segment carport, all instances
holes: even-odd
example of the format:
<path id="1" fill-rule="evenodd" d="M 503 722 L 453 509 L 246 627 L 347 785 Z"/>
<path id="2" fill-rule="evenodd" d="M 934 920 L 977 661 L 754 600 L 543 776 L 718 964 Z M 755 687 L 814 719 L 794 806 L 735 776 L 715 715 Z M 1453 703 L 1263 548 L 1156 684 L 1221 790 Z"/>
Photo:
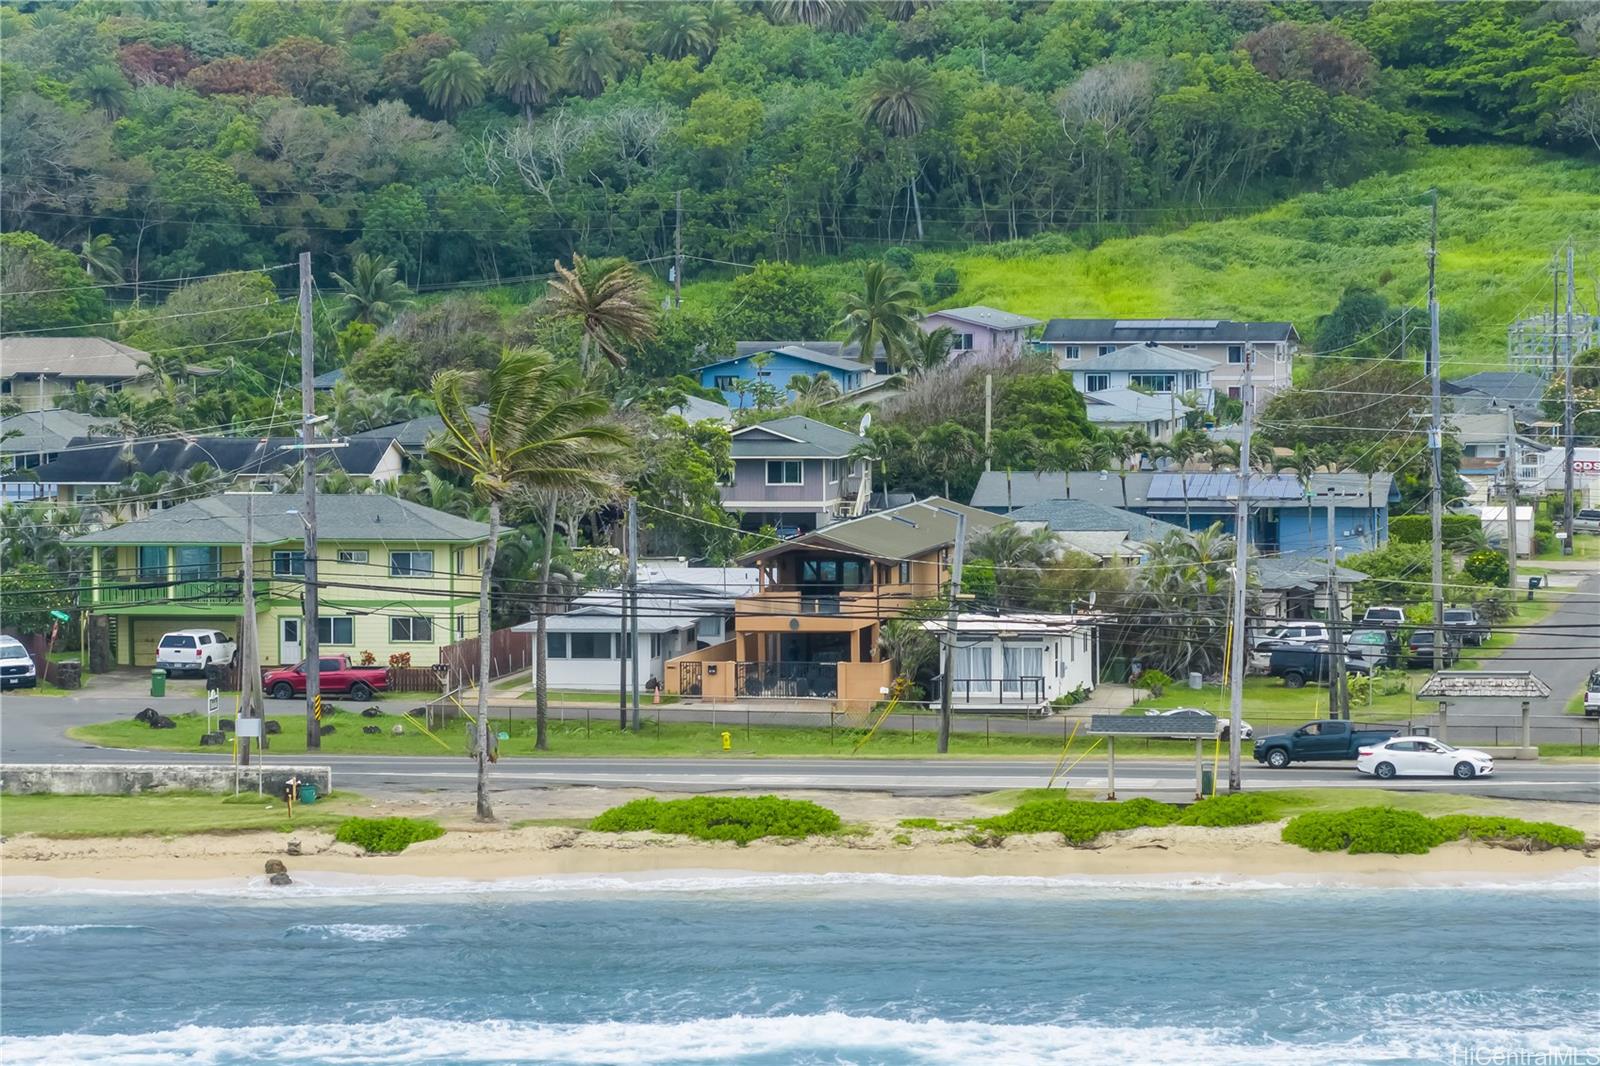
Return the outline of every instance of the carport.
<path id="1" fill-rule="evenodd" d="M 1199 800 L 1205 797 L 1203 743 L 1217 738 L 1218 719 L 1202 714 L 1177 714 L 1153 716 L 1096 714 L 1091 716 L 1088 734 L 1105 738 L 1107 745 L 1107 799 L 1116 800 L 1115 770 L 1116 766 L 1115 743 L 1117 737 L 1135 737 L 1145 739 L 1193 739 L 1195 743 L 1195 799 Z"/>
<path id="2" fill-rule="evenodd" d="M 1417 692 L 1418 699 L 1432 699 L 1438 702 L 1438 739 L 1448 743 L 1448 711 L 1452 703 L 1464 703 L 1467 708 L 1482 713 L 1493 709 L 1484 705 L 1488 701 L 1502 702 L 1520 700 L 1521 722 L 1521 745 L 1515 757 L 1522 759 L 1537 759 L 1538 751 L 1531 742 L 1531 700 L 1548 698 L 1551 694 L 1550 686 L 1528 670 L 1473 670 L 1469 671 L 1441 671 L 1432 675 Z"/>

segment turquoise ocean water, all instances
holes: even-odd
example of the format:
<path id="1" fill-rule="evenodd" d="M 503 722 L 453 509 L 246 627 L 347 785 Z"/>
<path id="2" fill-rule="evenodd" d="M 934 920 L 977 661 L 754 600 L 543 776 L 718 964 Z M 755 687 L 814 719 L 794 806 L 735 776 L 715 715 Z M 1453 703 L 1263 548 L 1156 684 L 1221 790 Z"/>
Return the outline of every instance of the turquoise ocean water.
<path id="1" fill-rule="evenodd" d="M 325 886 L 151 895 L 39 895 L 7 898 L 0 924 L 0 1060 L 11 1066 L 40 1063 L 348 1066 L 381 1063 L 915 1064 L 1106 1063 L 1173 1064 L 1438 1063 L 1475 1048 L 1581 1056 L 1557 1061 L 1600 1063 L 1600 894 L 1595 887 L 1395 890 L 1206 885 L 1116 886 L 1044 879 L 948 879 L 838 876 L 635 880 L 595 879 L 383 889 Z"/>

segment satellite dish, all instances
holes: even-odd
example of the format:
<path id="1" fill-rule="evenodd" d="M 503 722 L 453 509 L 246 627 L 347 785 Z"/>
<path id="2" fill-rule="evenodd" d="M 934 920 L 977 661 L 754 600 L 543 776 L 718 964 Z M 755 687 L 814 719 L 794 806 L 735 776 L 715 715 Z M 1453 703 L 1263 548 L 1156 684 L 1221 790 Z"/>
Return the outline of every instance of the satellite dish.
<path id="1" fill-rule="evenodd" d="M 870 426 L 872 417 L 870 411 L 863 414 L 858 427 L 858 436 L 865 437 Z"/>

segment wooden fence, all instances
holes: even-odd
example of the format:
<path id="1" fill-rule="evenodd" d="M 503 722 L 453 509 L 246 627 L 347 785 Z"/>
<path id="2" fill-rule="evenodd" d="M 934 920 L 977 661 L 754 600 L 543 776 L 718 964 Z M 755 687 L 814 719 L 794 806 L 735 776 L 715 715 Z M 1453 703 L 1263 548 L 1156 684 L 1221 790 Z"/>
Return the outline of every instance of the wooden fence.
<path id="1" fill-rule="evenodd" d="M 533 664 L 531 635 L 506 628 L 490 632 L 490 681 L 504 677 L 516 672 L 530 670 Z M 447 667 L 453 685 L 473 684 L 477 683 L 480 661 L 480 646 L 477 638 L 469 638 L 440 648 L 440 662 Z"/>

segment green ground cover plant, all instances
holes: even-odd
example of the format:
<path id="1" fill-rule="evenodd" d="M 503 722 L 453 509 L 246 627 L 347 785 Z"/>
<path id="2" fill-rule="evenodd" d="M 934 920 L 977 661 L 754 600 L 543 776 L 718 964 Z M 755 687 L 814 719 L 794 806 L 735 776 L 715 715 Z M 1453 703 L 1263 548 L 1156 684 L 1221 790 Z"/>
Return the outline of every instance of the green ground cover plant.
<path id="1" fill-rule="evenodd" d="M 1071 844 L 1087 844 L 1105 832 L 1149 826 L 1173 825 L 1181 816 L 1179 807 L 1143 798 L 1125 801 L 1097 802 L 1063 799 L 1049 799 L 1024 802 L 1008 813 L 977 821 L 975 826 L 992 838 L 1002 839 L 1008 835 L 1058 832 Z"/>
<path id="2" fill-rule="evenodd" d="M 340 823 L 335 835 L 338 842 L 354 844 L 371 853 L 391 854 L 401 852 L 414 843 L 438 838 L 444 834 L 443 828 L 434 821 L 401 817 L 371 818 L 351 817 Z"/>
<path id="3" fill-rule="evenodd" d="M 1455 814 L 1431 818 L 1417 812 L 1386 807 L 1362 807 L 1341 811 L 1308 812 L 1291 819 L 1283 829 L 1282 840 L 1315 851 L 1347 851 L 1352 854 L 1424 854 L 1440 844 L 1464 838 L 1489 844 L 1532 850 L 1584 847 L 1585 837 L 1579 830 L 1549 822 L 1532 822 L 1509 817 Z"/>
<path id="4" fill-rule="evenodd" d="M 763 837 L 799 838 L 839 832 L 843 826 L 837 813 L 814 803 L 768 795 L 757 797 L 700 796 L 677 800 L 639 799 L 604 812 L 591 822 L 590 829 L 601 832 L 625 832 L 644 831 L 687 836 L 705 840 L 730 840 L 742 845 Z"/>

